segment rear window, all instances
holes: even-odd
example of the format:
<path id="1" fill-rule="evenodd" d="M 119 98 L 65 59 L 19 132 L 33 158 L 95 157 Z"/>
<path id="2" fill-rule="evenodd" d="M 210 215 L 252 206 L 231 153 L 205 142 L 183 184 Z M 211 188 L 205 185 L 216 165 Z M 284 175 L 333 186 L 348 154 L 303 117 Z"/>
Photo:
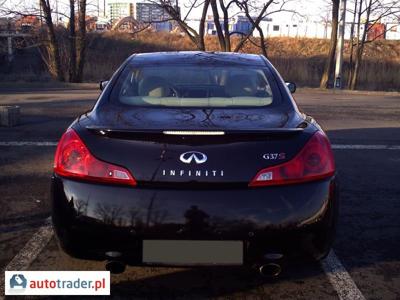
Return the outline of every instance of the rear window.
<path id="1" fill-rule="evenodd" d="M 131 65 L 125 68 L 114 87 L 111 96 L 112 100 L 126 105 L 137 106 L 195 107 L 227 107 L 242 106 L 249 107 L 270 106 L 275 99 L 266 72 L 263 68 L 251 66 L 219 66 L 169 65 L 136 67 Z"/>

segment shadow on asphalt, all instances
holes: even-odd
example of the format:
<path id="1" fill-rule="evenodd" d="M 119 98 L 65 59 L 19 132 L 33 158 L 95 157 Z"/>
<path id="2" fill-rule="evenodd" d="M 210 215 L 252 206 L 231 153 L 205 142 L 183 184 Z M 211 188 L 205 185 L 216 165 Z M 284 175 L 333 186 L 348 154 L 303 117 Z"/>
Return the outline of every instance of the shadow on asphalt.
<path id="1" fill-rule="evenodd" d="M 340 181 L 341 201 L 338 231 L 334 249 L 341 261 L 349 271 L 366 266 L 373 266 L 382 262 L 400 262 L 400 203 L 398 196 L 400 192 L 399 176 L 400 164 L 400 150 L 335 150 L 335 157 Z M 204 269 L 188 269 L 183 271 L 134 280 L 126 280 L 118 282 L 113 285 L 113 295 L 131 295 L 141 297 L 155 296 L 160 295 L 160 287 L 166 298 L 184 296 L 190 292 L 205 297 L 216 297 L 257 288 L 268 281 L 252 271 L 235 268 L 206 268 Z M 327 131 L 333 143 L 354 144 L 400 144 L 400 128 L 364 128 L 359 129 L 331 130 Z M 281 280 L 295 281 L 300 282 L 310 277 L 320 275 L 322 271 L 317 263 L 306 263 L 290 264 Z M 39 213 L 35 216 L 34 211 L 31 216 L 15 216 L 15 223 L 27 223 L 25 228 L 30 226 L 34 227 L 40 219 L 47 217 L 47 212 Z M 41 148 L 37 148 L 30 155 L 23 157 L 23 161 L 35 163 L 35 158 L 41 155 Z M 14 225 L 13 219 L 3 219 L 7 226 Z M 25 176 L 16 176 L 13 180 L 31 180 Z M 7 161 L 0 159 L 0 167 L 6 165 Z M 22 191 L 15 191 L 16 199 Z M 50 163 L 53 158 L 49 157 Z"/>
<path id="2" fill-rule="evenodd" d="M 300 284 L 304 283 L 306 278 L 321 275 L 323 272 L 318 263 L 314 262 L 309 263 L 303 262 L 289 264 L 282 274 L 278 279 L 269 279 L 260 276 L 256 270 L 249 268 L 235 267 L 213 267 L 189 269 L 172 273 L 157 275 L 141 279 L 133 280 L 126 280 L 112 284 L 112 296 L 127 296 L 153 298 L 160 298 L 194 297 L 214 297 L 227 296 L 241 292 L 245 293 L 258 288 L 266 284 L 271 287 L 275 285 L 280 285 L 286 281 L 290 281 Z"/>
<path id="3" fill-rule="evenodd" d="M 332 144 L 366 144 L 370 145 L 374 144 L 379 145 L 400 145 L 400 116 L 399 119 L 399 127 L 377 128 L 369 128 L 351 129 L 329 130 L 325 130 L 330 139 Z"/>
<path id="4" fill-rule="evenodd" d="M 340 210 L 336 241 L 334 247 L 336 253 L 349 271 L 359 268 L 370 267 L 385 263 L 400 262 L 400 203 L 399 199 L 400 191 L 400 150 L 364 150 L 338 150 L 334 151 L 340 187 Z M 400 145 L 400 123 L 398 128 L 370 128 L 327 131 L 332 143 L 380 145 Z"/>

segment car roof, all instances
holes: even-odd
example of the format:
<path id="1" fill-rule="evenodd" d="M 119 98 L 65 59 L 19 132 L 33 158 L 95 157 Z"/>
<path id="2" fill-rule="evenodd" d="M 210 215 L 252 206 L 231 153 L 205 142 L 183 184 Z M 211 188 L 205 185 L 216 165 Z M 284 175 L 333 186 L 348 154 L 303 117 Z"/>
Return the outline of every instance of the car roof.
<path id="1" fill-rule="evenodd" d="M 174 52 L 156 52 L 135 54 L 131 56 L 129 60 L 131 64 L 192 64 L 229 65 L 254 65 L 265 66 L 266 64 L 264 59 L 260 55 L 229 52 L 213 52 L 191 51 L 178 51 Z"/>

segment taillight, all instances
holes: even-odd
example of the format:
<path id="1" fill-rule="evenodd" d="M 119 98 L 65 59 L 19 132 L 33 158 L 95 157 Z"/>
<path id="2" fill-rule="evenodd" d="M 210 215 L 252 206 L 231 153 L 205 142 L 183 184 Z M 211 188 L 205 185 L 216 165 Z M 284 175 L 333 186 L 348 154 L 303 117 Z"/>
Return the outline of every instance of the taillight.
<path id="1" fill-rule="evenodd" d="M 120 166 L 115 165 L 99 160 L 93 156 L 78 135 L 73 129 L 68 129 L 63 135 L 57 147 L 54 163 L 54 170 L 56 174 L 65 177 L 91 181 L 102 183 L 123 184 L 134 186 L 136 186 L 136 181 L 127 169 Z"/>
<path id="2" fill-rule="evenodd" d="M 265 186 L 290 184 L 299 183 L 317 180 L 329 177 L 333 175 L 335 171 L 335 167 L 333 155 L 329 142 L 324 133 L 317 131 L 310 139 L 299 153 L 291 160 L 280 165 L 269 167 L 258 172 L 254 179 L 249 184 L 250 187 Z"/>

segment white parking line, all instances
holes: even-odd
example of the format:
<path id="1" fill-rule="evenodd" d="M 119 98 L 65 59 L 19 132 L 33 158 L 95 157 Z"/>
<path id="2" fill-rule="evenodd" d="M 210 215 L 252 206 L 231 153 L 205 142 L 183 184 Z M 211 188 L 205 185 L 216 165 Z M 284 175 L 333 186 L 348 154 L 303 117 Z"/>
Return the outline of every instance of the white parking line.
<path id="1" fill-rule="evenodd" d="M 400 145 L 370 145 L 350 144 L 332 144 L 332 149 L 339 150 L 400 150 Z M 53 147 L 57 146 L 57 142 L 51 141 L 10 141 L 4 142 L 0 142 L 0 146 L 26 146 Z"/>
<path id="2" fill-rule="evenodd" d="M 365 298 L 354 282 L 351 277 L 347 271 L 341 263 L 332 249 L 329 254 L 321 263 L 322 268 L 327 276 L 331 284 L 337 293 L 341 300 L 365 300 Z"/>
<path id="3" fill-rule="evenodd" d="M 57 142 L 45 141 L 40 142 L 30 141 L 10 141 L 6 142 L 0 142 L 0 146 L 57 146 Z"/>
<path id="4" fill-rule="evenodd" d="M 4 286 L 5 288 L 4 279 L 4 271 L 14 271 L 27 270 L 31 264 L 37 257 L 49 242 L 53 235 L 53 231 L 50 217 L 48 218 L 43 226 L 38 229 L 38 230 L 13 259 L 9 263 L 1 272 L 0 279 L 0 299 L 2 299 L 4 294 Z"/>
<path id="5" fill-rule="evenodd" d="M 4 294 L 4 271 L 9 270 L 27 270 L 31 264 L 48 243 L 54 234 L 49 218 L 46 224 L 41 227 L 32 237 L 24 247 L 11 261 L 2 272 L 0 279 L 0 300 Z M 321 266 L 338 295 L 341 300 L 366 300 L 354 282 L 351 277 L 332 250 L 325 260 L 321 261 Z M 332 144 L 332 148 L 336 150 L 400 150 L 400 145 L 367 145 L 345 144 Z M 11 141 L 7 142 L 0 142 L 0 146 L 42 146 L 53 147 L 57 145 L 57 142 L 45 141 L 41 142 L 29 141 Z"/>
<path id="6" fill-rule="evenodd" d="M 27 270 L 32 263 L 47 245 L 54 234 L 51 224 L 50 218 L 48 218 L 45 223 L 32 237 L 25 245 L 22 249 L 10 262 L 1 273 L 0 282 L 0 300 L 4 299 L 4 271 L 12 271 Z M 328 256 L 321 262 L 321 266 L 328 278 L 331 284 L 339 296 L 340 300 L 365 300 L 365 298 L 335 254 L 332 249 Z"/>
<path id="7" fill-rule="evenodd" d="M 332 149 L 339 150 L 400 150 L 400 145 L 356 145 L 348 144 L 350 145 L 344 144 L 332 144 Z"/>

